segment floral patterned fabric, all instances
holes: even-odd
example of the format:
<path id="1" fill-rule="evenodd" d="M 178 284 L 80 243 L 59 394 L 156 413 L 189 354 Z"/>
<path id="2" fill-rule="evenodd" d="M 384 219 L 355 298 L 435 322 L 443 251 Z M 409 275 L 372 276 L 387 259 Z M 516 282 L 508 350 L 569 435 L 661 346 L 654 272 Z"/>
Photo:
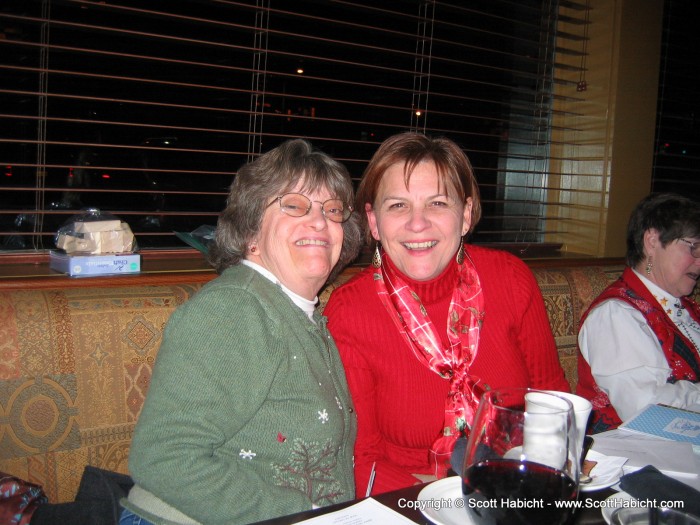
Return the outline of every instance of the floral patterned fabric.
<path id="1" fill-rule="evenodd" d="M 46 503 L 47 499 L 40 487 L 4 473 L 0 472 L 0 522 L 4 525 L 28 525 L 34 512 L 40 504 Z"/>
<path id="2" fill-rule="evenodd" d="M 449 306 L 447 335 L 449 343 L 448 347 L 443 347 L 440 336 L 417 295 L 390 265 L 382 265 L 374 272 L 374 280 L 378 296 L 394 321 L 398 330 L 419 361 L 428 368 L 450 382 L 450 390 L 445 403 L 445 421 L 443 433 L 431 447 L 431 464 L 435 464 L 435 475 L 439 478 L 445 477 L 449 468 L 449 458 L 456 442 L 473 420 L 480 397 L 477 391 L 478 378 L 471 376 L 468 371 L 478 352 L 479 335 L 484 316 L 484 299 L 479 277 L 471 260 L 467 257 L 458 268 L 457 279 Z"/>
<path id="3" fill-rule="evenodd" d="M 164 324 L 176 307 L 184 302 L 201 287 L 200 283 L 165 286 L 138 286 L 119 288 L 80 287 L 61 289 L 14 290 L 0 291 L 0 470 L 41 486 L 52 503 L 71 502 L 77 493 L 84 467 L 90 465 L 125 474 L 132 433 L 146 395 Z"/>
<path id="4" fill-rule="evenodd" d="M 550 324 L 555 340 L 561 364 L 572 391 L 575 392 L 578 379 L 577 370 L 577 339 L 581 316 L 595 298 L 610 284 L 620 276 L 624 268 L 624 264 L 603 264 L 592 260 L 589 265 L 567 267 L 560 264 L 550 267 L 535 266 L 532 270 L 542 293 Z"/>

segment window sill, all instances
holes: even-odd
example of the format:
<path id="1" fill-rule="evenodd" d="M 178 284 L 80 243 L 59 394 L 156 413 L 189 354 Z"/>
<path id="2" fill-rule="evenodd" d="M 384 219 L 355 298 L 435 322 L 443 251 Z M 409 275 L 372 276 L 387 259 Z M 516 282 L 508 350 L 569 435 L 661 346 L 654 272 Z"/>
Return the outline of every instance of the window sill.
<path id="1" fill-rule="evenodd" d="M 19 253 L 15 252 L 0 253 L 0 289 L 72 288 L 87 287 L 113 287 L 137 285 L 158 285 L 199 282 L 206 282 L 216 277 L 216 273 L 200 252 L 190 248 L 170 250 L 145 250 L 140 252 L 142 257 L 141 272 L 137 274 L 81 277 L 72 277 L 50 270 L 48 251 Z M 556 250 L 524 254 L 518 245 L 494 245 L 489 246 L 508 251 L 523 258 L 530 268 L 619 264 L 625 263 L 622 258 L 598 258 L 577 254 L 563 253 Z M 363 252 L 353 266 L 363 266 L 369 264 L 372 256 L 369 252 Z"/>
<path id="2" fill-rule="evenodd" d="M 81 277 L 71 277 L 50 269 L 48 252 L 0 253 L 0 289 L 45 288 L 70 288 L 94 286 L 107 287 L 127 286 L 137 284 L 149 285 L 170 284 L 181 282 L 207 282 L 216 276 L 214 269 L 208 264 L 200 252 L 189 249 L 142 251 L 141 271 L 137 274 Z"/>

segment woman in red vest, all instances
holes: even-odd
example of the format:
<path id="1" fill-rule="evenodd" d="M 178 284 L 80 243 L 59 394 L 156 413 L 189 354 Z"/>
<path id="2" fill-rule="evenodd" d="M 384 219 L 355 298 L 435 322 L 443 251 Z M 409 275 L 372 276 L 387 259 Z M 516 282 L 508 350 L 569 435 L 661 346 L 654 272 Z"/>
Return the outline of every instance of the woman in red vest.
<path id="1" fill-rule="evenodd" d="M 591 400 L 593 407 L 593 433 L 615 428 L 623 421 L 628 420 L 648 404 L 663 404 L 700 410 L 700 306 L 688 297 L 693 291 L 700 273 L 700 206 L 697 202 L 679 195 L 665 193 L 651 195 L 642 200 L 633 212 L 628 225 L 626 262 L 628 266 L 618 280 L 607 288 L 592 304 L 583 317 L 578 339 L 579 349 L 577 393 Z"/>

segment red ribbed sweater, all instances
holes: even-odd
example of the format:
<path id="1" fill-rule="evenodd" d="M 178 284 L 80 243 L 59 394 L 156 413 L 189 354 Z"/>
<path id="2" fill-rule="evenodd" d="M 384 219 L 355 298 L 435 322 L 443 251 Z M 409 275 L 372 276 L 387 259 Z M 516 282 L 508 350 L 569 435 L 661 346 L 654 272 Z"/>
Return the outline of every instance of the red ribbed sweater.
<path id="1" fill-rule="evenodd" d="M 448 381 L 420 364 L 401 337 L 376 294 L 370 267 L 333 292 L 324 312 L 340 352 L 358 419 L 358 433 L 355 449 L 356 494 L 364 496 L 372 464 L 376 461 L 376 476 L 372 493 L 377 494 L 415 484 L 417 480 L 412 473 L 431 474 L 427 451 L 442 430 Z M 466 245 L 479 275 L 485 299 L 485 314 L 478 353 L 470 371 L 491 388 L 517 386 L 570 391 L 560 364 L 540 291 L 530 269 L 518 258 L 506 252 Z M 435 280 L 423 282 L 406 280 L 421 299 L 446 344 L 447 313 L 456 277 L 456 265 L 453 261 Z"/>

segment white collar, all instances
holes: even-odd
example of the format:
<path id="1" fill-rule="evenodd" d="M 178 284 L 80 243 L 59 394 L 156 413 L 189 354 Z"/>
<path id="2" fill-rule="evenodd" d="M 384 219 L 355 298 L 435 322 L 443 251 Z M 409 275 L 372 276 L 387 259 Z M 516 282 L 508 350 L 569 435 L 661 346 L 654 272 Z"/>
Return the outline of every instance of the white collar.
<path id="1" fill-rule="evenodd" d="M 318 300 L 318 296 L 311 300 L 307 299 L 297 294 L 283 285 L 273 273 L 260 265 L 244 258 L 241 263 L 253 269 L 281 288 L 283 292 L 289 296 L 292 301 L 308 315 L 311 320 L 314 310 L 315 312 L 315 306 Z"/>
<path id="2" fill-rule="evenodd" d="M 684 308 L 681 305 L 680 299 L 673 296 L 664 290 L 640 273 L 635 270 L 633 270 L 647 288 L 652 294 L 670 318 L 675 319 L 682 316 Z"/>

